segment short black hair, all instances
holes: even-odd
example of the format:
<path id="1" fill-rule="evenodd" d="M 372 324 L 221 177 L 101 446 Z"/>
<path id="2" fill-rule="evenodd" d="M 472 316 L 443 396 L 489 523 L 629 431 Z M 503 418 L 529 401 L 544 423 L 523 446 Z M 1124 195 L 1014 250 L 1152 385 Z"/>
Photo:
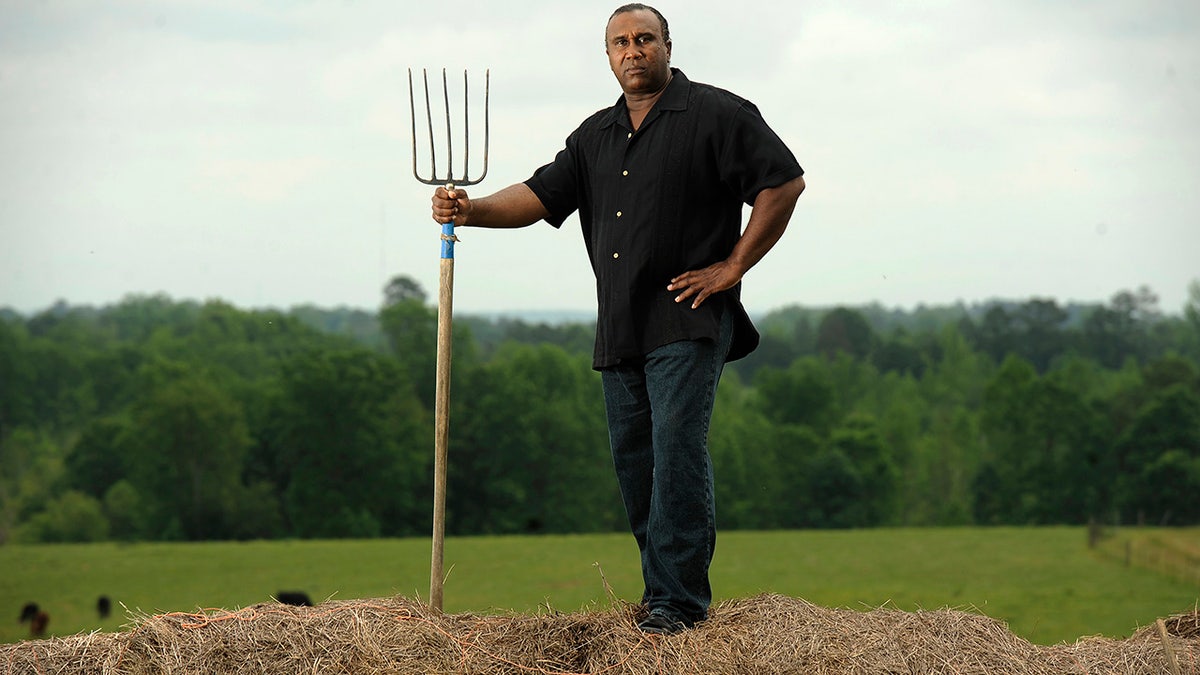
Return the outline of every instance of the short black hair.
<path id="1" fill-rule="evenodd" d="M 649 11 L 657 17 L 660 23 L 664 43 L 670 43 L 670 36 L 668 23 L 664 16 L 655 8 L 641 3 L 629 3 L 617 8 L 609 18 L 610 23 L 615 16 L 620 14 L 635 11 L 644 10 Z"/>

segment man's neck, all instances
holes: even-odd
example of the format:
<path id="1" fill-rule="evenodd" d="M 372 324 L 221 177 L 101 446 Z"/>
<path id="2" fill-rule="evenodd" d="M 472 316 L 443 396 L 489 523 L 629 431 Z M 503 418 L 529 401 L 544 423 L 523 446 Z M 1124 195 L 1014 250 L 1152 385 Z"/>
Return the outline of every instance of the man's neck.
<path id="1" fill-rule="evenodd" d="M 633 125 L 634 131 L 638 129 L 648 113 L 663 94 L 673 78 L 673 73 L 671 73 L 662 87 L 653 92 L 642 94 L 625 94 L 625 102 L 630 115 L 630 120 Z"/>

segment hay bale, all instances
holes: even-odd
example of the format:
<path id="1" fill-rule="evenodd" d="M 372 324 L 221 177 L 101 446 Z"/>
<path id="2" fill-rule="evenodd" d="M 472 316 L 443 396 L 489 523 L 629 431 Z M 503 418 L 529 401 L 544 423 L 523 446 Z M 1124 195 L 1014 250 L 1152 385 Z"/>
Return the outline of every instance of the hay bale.
<path id="1" fill-rule="evenodd" d="M 311 608 L 269 603 L 234 611 L 216 610 L 137 617 L 130 630 L 26 642 L 0 647 L 0 669 L 6 675 L 61 673 L 65 675 L 142 675 L 166 673 L 219 673 L 269 675 L 289 673 L 492 673 L 506 675 L 585 673 L 599 675 L 708 673 L 758 675 L 778 673 L 881 675 L 898 673 L 1015 674 L 1088 673 L 1155 674 L 1172 672 L 1170 658 L 1181 673 L 1200 674 L 1200 620 L 1195 612 L 1166 619 L 1171 657 L 1157 632 L 1145 628 L 1124 641 L 1089 637 L 1072 644 L 1039 647 L 1013 635 L 1003 623 L 974 613 L 955 610 L 920 611 L 831 609 L 776 594 L 725 602 L 713 608 L 710 619 L 693 630 L 667 637 L 643 635 L 636 627 L 638 608 L 626 603 L 611 609 L 566 614 L 551 612 L 529 615 L 441 615 L 405 598 L 328 602 Z"/>

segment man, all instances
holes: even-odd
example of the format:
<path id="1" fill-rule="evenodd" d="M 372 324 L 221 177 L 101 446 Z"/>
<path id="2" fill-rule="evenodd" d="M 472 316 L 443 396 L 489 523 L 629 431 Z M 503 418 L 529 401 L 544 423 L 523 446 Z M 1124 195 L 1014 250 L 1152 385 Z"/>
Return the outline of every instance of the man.
<path id="1" fill-rule="evenodd" d="M 614 463 L 630 525 L 641 552 L 646 614 L 638 626 L 647 633 L 671 634 L 706 619 L 711 596 L 708 572 L 715 544 L 714 480 L 706 444 L 715 391 L 724 363 L 744 356 L 757 346 L 758 336 L 739 300 L 741 277 L 772 248 L 784 231 L 804 184 L 803 171 L 789 150 L 762 119 L 754 105 L 724 90 L 689 81 L 682 72 L 669 66 L 672 46 L 667 22 L 657 10 L 637 3 L 618 7 L 606 25 L 606 54 L 623 93 L 615 105 L 589 117 L 568 137 L 564 150 L 526 181 L 474 201 L 462 190 L 436 189 L 431 203 L 435 222 L 509 229 L 544 220 L 556 227 L 577 210 L 597 283 L 598 319 L 593 366 L 601 372 Z M 741 226 L 742 203 L 754 206 L 743 233 Z"/>

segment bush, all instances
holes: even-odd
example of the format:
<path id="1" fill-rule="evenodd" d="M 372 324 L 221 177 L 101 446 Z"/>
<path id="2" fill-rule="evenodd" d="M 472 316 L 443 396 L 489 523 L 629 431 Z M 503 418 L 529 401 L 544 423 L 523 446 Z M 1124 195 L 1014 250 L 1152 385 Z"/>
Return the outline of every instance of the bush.
<path id="1" fill-rule="evenodd" d="M 143 538 L 145 531 L 144 518 L 142 514 L 142 500 L 136 489 L 128 480 L 122 479 L 115 483 L 104 493 L 104 510 L 109 520 L 112 537 L 120 540 L 129 541 Z"/>
<path id="2" fill-rule="evenodd" d="M 17 540 L 28 543 L 47 542 L 86 542 L 103 541 L 109 537 L 110 525 L 98 500 L 78 491 L 69 491 L 48 504 L 45 510 L 33 516 L 19 531 Z"/>

